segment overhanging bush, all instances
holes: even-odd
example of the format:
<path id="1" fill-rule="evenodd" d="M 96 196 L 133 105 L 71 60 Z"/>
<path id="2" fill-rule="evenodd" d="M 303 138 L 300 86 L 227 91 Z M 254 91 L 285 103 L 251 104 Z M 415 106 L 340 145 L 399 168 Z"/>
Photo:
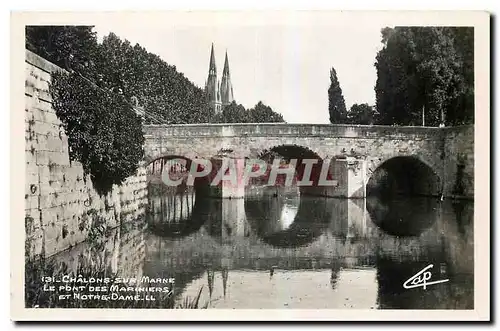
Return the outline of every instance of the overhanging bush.
<path id="1" fill-rule="evenodd" d="M 53 74 L 50 90 L 53 98 L 53 106 L 67 133 L 70 159 L 81 162 L 85 173 L 90 175 L 96 190 L 100 195 L 104 195 L 111 190 L 113 184 L 121 184 L 127 177 L 134 175 L 143 156 L 143 147 L 144 139 L 141 120 L 136 114 L 131 105 L 122 97 L 103 90 L 95 86 L 77 74 L 61 73 Z"/>

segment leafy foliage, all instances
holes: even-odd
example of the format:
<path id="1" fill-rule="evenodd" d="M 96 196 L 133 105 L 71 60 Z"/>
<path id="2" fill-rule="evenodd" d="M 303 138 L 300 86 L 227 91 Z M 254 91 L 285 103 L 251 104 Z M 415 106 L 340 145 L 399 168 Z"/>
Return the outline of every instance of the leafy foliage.
<path id="1" fill-rule="evenodd" d="M 473 123 L 474 110 L 473 53 L 474 46 L 473 33 L 473 28 L 445 27 L 397 27 L 393 29 L 388 28 L 382 29 L 382 40 L 384 47 L 379 52 L 376 59 L 377 79 L 375 90 L 376 94 L 376 109 L 381 114 L 377 124 L 418 125 L 422 124 L 422 110 L 425 115 L 425 125 L 436 126 L 443 122 L 447 125 L 455 125 Z"/>
<path id="2" fill-rule="evenodd" d="M 132 46 L 128 40 L 122 41 L 119 37 L 112 33 L 103 38 L 103 42 L 98 44 L 96 34 L 92 30 L 93 26 L 27 26 L 26 31 L 26 47 L 32 51 L 63 68 L 75 70 L 95 83 L 102 88 L 121 95 L 127 100 L 135 99 L 151 115 L 146 117 L 145 123 L 161 124 L 168 123 L 172 124 L 181 123 L 208 123 L 212 114 L 207 104 L 204 91 L 196 86 L 181 73 L 177 72 L 176 67 L 168 64 L 157 55 L 148 52 L 138 44 Z"/>
<path id="3" fill-rule="evenodd" d="M 212 122 L 217 123 L 265 123 L 284 122 L 282 115 L 273 111 L 272 108 L 264 104 L 260 101 L 256 104 L 254 108 L 246 110 L 243 105 L 234 102 L 224 107 L 223 108 L 222 112 L 214 116 Z"/>
<path id="4" fill-rule="evenodd" d="M 130 105 L 122 97 L 111 95 L 93 86 L 77 74 L 58 73 L 53 75 L 51 90 L 54 99 L 53 106 L 57 115 L 61 120 L 68 135 L 69 154 L 71 159 L 81 162 L 85 173 L 90 175 L 96 189 L 101 195 L 110 191 L 113 184 L 120 184 L 128 177 L 135 173 L 139 164 L 143 157 L 143 147 L 144 139 L 141 120 L 135 113 Z"/>
<path id="5" fill-rule="evenodd" d="M 26 26 L 26 48 L 53 63 L 63 68 L 71 67 L 76 69 L 80 69 L 91 66 L 96 51 L 97 43 L 96 33 L 92 31 L 93 26 Z"/>
<path id="6" fill-rule="evenodd" d="M 252 119 L 252 122 L 257 123 L 268 123 L 281 122 L 285 122 L 282 115 L 272 110 L 272 108 L 266 105 L 259 101 L 255 106 L 255 107 L 250 109 L 249 112 Z"/>
<path id="7" fill-rule="evenodd" d="M 250 115 L 243 105 L 237 104 L 234 100 L 232 103 L 224 107 L 223 107 L 222 111 L 214 116 L 212 122 L 217 123 L 248 123 L 252 121 Z"/>
<path id="8" fill-rule="evenodd" d="M 345 123 L 347 119 L 347 112 L 345 102 L 335 69 L 332 67 L 330 71 L 330 86 L 328 90 L 329 110 L 329 114 L 330 122 L 334 124 L 338 124 Z"/>
<path id="9" fill-rule="evenodd" d="M 365 103 L 363 104 L 356 104 L 352 105 L 347 115 L 347 119 L 346 123 L 351 124 L 370 125 L 375 123 L 376 113 L 374 107 Z"/>
<path id="10" fill-rule="evenodd" d="M 133 47 L 127 40 L 123 41 L 111 32 L 103 41 L 99 48 L 100 66 L 97 71 L 100 75 L 99 78 L 105 86 L 117 88 L 129 101 L 133 96 L 137 98 L 139 102 L 154 118 L 146 118 L 146 123 L 168 123 L 172 124 L 187 123 L 208 123 L 212 114 L 205 97 L 204 91 L 193 84 L 181 73 L 177 72 L 176 67 L 168 64 L 157 55 L 147 52 L 146 49 L 137 44 Z"/>

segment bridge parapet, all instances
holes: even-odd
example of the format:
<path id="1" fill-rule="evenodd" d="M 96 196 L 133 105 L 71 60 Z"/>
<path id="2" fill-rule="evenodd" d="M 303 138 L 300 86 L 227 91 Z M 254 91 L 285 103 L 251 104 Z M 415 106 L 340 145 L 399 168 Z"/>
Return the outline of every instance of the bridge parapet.
<path id="1" fill-rule="evenodd" d="M 386 126 L 351 125 L 329 124 L 298 124 L 276 123 L 237 123 L 233 124 L 187 124 L 165 125 L 144 125 L 146 137 L 182 136 L 191 137 L 239 137 L 252 136 L 256 137 L 287 136 L 343 138 L 378 138 L 382 136 L 391 139 L 401 138 L 410 139 L 429 139 L 436 140 L 442 138 L 443 129 L 434 127 Z"/>

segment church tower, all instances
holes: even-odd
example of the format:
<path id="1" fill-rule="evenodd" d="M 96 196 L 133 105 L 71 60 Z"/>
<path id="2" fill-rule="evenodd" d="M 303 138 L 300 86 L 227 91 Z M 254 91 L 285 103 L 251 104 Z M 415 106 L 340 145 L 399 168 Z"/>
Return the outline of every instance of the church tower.
<path id="1" fill-rule="evenodd" d="M 216 114 L 221 112 L 222 110 L 220 89 L 220 84 L 217 79 L 217 72 L 214 51 L 214 46 L 212 42 L 211 53 L 209 67 L 209 72 L 207 81 L 205 87 L 205 91 L 209 105 L 210 105 Z"/>
<path id="2" fill-rule="evenodd" d="M 222 105 L 225 106 L 230 104 L 234 101 L 233 90 L 230 74 L 229 67 L 227 51 L 226 52 L 225 57 L 225 61 L 224 65 L 223 72 L 220 89 L 221 101 Z"/>

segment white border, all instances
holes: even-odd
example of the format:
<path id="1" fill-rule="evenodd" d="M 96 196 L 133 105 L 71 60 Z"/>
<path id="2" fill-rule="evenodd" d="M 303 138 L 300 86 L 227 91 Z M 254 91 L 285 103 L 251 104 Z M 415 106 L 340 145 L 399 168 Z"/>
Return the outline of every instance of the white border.
<path id="1" fill-rule="evenodd" d="M 260 13 L 252 11 L 243 13 L 239 12 L 229 14 L 220 12 L 186 13 L 168 13 L 170 22 L 179 22 L 185 24 L 185 15 L 197 15 L 197 22 L 208 20 L 213 22 L 213 15 L 217 16 L 218 21 L 227 24 L 266 24 L 264 22 L 306 24 L 310 20 L 345 20 L 382 19 L 389 25 L 475 25 L 476 56 L 475 63 L 476 87 L 475 164 L 476 168 L 475 189 L 475 309 L 470 311 L 414 310 L 214 310 L 77 310 L 55 309 L 45 310 L 24 308 L 23 279 L 24 270 L 21 262 L 24 258 L 24 233 L 23 222 L 15 222 L 24 216 L 23 183 L 11 183 L 11 317 L 16 320 L 66 320 L 70 321 L 83 320 L 188 320 L 344 320 L 363 321 L 384 320 L 455 320 L 489 320 L 489 266 L 490 239 L 489 232 L 490 207 L 489 202 L 489 92 L 490 88 L 489 75 L 489 18 L 486 12 L 453 12 L 449 11 L 431 12 L 390 12 L 386 11 L 372 12 L 317 12 L 313 14 L 288 11 Z M 164 20 L 164 13 L 150 11 L 146 13 L 105 13 L 101 12 L 87 13 L 66 12 L 62 13 L 18 13 L 11 15 L 11 178 L 24 180 L 23 155 L 15 152 L 24 141 L 18 131 L 23 132 L 24 119 L 20 116 L 24 103 L 23 83 L 24 61 L 24 50 L 24 24 L 91 24 L 97 19 L 115 20 L 119 22 L 126 18 Z"/>

